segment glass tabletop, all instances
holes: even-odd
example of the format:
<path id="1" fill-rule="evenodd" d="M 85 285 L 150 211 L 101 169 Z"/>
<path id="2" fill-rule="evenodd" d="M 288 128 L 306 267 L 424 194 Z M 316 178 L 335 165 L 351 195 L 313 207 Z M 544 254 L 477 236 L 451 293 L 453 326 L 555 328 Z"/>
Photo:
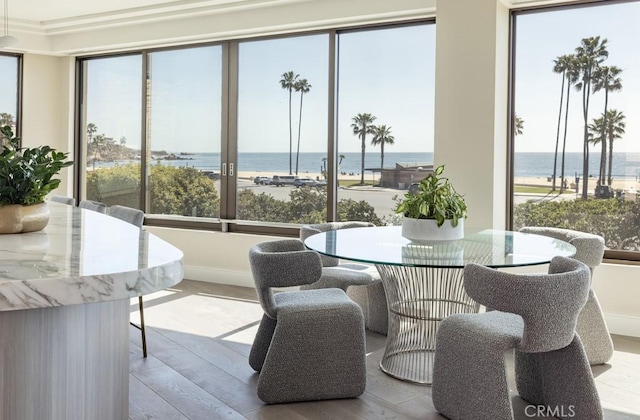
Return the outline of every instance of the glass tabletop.
<path id="1" fill-rule="evenodd" d="M 413 242 L 401 236 L 401 226 L 354 228 L 325 232 L 308 237 L 304 242 L 307 248 L 314 250 L 324 255 L 361 262 L 379 264 L 424 267 L 462 268 L 470 262 L 494 268 L 536 265 L 549 263 L 554 256 L 573 256 L 577 250 L 574 246 L 566 242 L 546 236 L 501 230 L 465 230 L 465 236 L 462 240 L 427 242 Z"/>

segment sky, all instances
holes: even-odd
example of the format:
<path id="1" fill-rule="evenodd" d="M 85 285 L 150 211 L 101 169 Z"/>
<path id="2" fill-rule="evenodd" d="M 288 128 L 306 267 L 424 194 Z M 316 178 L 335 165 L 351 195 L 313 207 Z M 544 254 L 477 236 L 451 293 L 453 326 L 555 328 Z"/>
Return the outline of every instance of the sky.
<path id="1" fill-rule="evenodd" d="M 433 114 L 434 92 L 435 27 L 430 24 L 390 29 L 349 32 L 339 35 L 338 62 L 338 133 L 340 153 L 360 152 L 360 141 L 352 134 L 351 118 L 359 113 L 371 113 L 377 117 L 375 123 L 389 125 L 396 144 L 385 148 L 386 152 L 433 151 Z M 291 71 L 308 80 L 312 87 L 303 99 L 302 119 L 300 119 L 300 93 L 292 93 L 292 139 L 295 152 L 300 121 L 300 152 L 322 152 L 326 150 L 328 107 L 329 35 L 321 34 L 242 42 L 239 47 L 238 152 L 288 152 L 290 147 L 289 128 L 289 93 L 279 85 L 284 72 Z M 215 46 L 153 53 L 151 57 L 151 149 L 178 152 L 216 152 L 220 150 L 221 47 Z M 87 121 L 93 122 L 101 133 L 118 141 L 124 136 L 129 147 L 139 146 L 140 118 L 141 55 L 88 60 Z"/>
<path id="2" fill-rule="evenodd" d="M 626 133 L 621 140 L 615 142 L 614 152 L 640 152 L 640 55 L 638 48 L 640 37 L 640 1 L 541 13 L 524 14 L 517 17 L 516 66 L 516 98 L 515 111 L 524 121 L 524 133 L 516 138 L 515 152 L 554 152 L 562 76 L 553 72 L 553 60 L 562 55 L 573 53 L 583 38 L 599 36 L 608 40 L 609 57 L 603 64 L 622 68 L 622 91 L 610 93 L 608 107 L 622 111 L 626 118 Z M 582 94 L 572 89 L 570 99 L 567 151 L 581 152 L 584 123 L 582 112 Z M 604 110 L 604 90 L 591 95 L 588 121 L 601 116 Z"/>
<path id="3" fill-rule="evenodd" d="M 614 145 L 617 152 L 640 152 L 640 54 L 636 45 L 640 37 L 640 1 L 517 15 L 515 111 L 524 121 L 524 133 L 516 138 L 515 152 L 552 152 L 555 144 L 561 83 L 561 76 L 552 71 L 554 59 L 561 55 L 572 53 L 582 38 L 598 35 L 608 39 L 609 59 L 604 63 L 622 68 L 623 91 L 610 94 L 609 107 L 623 112 L 627 117 L 626 135 Z M 351 118 L 359 113 L 371 113 L 377 117 L 375 123 L 390 126 L 396 144 L 385 148 L 386 152 L 433 151 L 435 24 L 425 24 L 398 28 L 341 32 L 338 37 L 337 90 L 337 133 L 339 153 L 360 152 L 360 140 L 352 133 Z M 304 95 L 300 135 L 301 152 L 322 152 L 326 150 L 328 101 L 328 65 L 329 35 L 321 34 L 241 42 L 239 51 L 238 152 L 289 152 L 289 94 L 279 84 L 283 72 L 293 71 L 312 85 L 310 92 Z M 222 49 L 219 45 L 151 53 L 151 149 L 178 152 L 219 152 L 222 86 Z M 141 55 L 88 60 L 87 121 L 98 125 L 98 132 L 119 141 L 124 136 L 129 147 L 139 147 L 141 119 Z M 582 152 L 581 94 L 572 89 L 569 116 L 567 151 Z M 298 133 L 300 94 L 294 92 L 292 98 L 292 132 L 294 151 Z M 602 114 L 604 93 L 592 94 L 589 121 Z M 0 74 L 15 78 L 15 58 L 0 56 Z M 15 92 L 0 96 L 0 109 L 15 109 Z M 366 150 L 373 150 L 368 137 Z M 5 87 L 16 86 L 8 80 Z"/>

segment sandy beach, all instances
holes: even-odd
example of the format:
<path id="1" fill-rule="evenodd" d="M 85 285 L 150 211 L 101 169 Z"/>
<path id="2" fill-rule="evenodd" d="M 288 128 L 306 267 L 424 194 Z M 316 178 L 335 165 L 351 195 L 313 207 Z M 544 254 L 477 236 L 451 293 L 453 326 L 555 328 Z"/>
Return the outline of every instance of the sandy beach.
<path id="1" fill-rule="evenodd" d="M 289 175 L 288 171 L 278 172 L 252 171 L 238 171 L 238 177 L 242 179 L 246 179 L 251 180 L 258 176 L 265 176 L 271 178 L 275 175 Z M 302 178 L 320 179 L 324 179 L 319 172 L 299 172 L 298 175 L 293 175 Z M 347 180 L 360 181 L 360 175 L 343 175 L 341 174 L 337 176 L 341 180 Z M 365 173 L 365 182 L 369 182 L 373 179 L 371 173 Z M 375 180 L 379 180 L 379 174 L 376 174 Z"/>
<path id="2" fill-rule="evenodd" d="M 514 185 L 544 187 L 551 187 L 551 181 L 544 177 L 516 177 L 514 180 Z M 614 179 L 612 185 L 614 190 L 634 191 L 638 189 L 639 185 L 634 178 L 628 178 L 624 179 Z M 265 176 L 270 178 L 274 175 L 289 175 L 288 171 L 277 172 L 245 171 L 241 171 L 237 173 L 239 178 L 251 180 L 258 176 Z M 322 179 L 320 172 L 301 172 L 296 176 L 303 177 L 308 177 L 314 179 Z M 341 174 L 337 177 L 341 180 L 347 180 L 360 181 L 360 175 L 345 175 Z M 595 189 L 597 182 L 597 178 L 590 178 L 588 188 L 591 192 Z M 379 178 L 379 174 L 376 174 L 375 179 L 371 173 L 365 173 L 365 181 L 369 182 L 373 180 L 377 181 Z M 575 185 L 573 177 L 567 179 L 569 189 L 575 190 Z M 582 187 L 582 179 L 580 182 L 580 191 Z M 559 186 L 559 178 L 556 185 Z"/>

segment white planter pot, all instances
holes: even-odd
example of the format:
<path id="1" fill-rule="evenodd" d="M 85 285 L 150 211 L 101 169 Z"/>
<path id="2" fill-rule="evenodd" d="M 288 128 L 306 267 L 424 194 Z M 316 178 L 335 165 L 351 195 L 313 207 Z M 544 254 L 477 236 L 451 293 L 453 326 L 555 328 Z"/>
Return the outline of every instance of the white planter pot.
<path id="1" fill-rule="evenodd" d="M 436 219 L 418 219 L 403 217 L 402 224 L 402 236 L 413 241 L 421 242 L 455 240 L 464 238 L 464 220 L 459 218 L 457 227 L 452 226 L 451 220 L 446 220 L 442 226 L 438 227 Z"/>

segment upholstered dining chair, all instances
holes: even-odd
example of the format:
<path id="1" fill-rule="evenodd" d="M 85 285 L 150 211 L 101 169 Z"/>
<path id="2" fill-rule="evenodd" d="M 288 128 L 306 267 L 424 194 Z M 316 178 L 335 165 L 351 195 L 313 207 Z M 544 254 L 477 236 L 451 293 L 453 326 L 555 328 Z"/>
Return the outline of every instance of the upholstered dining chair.
<path id="1" fill-rule="evenodd" d="M 590 288 L 589 297 L 578 318 L 577 331 L 582 341 L 591 365 L 603 364 L 610 360 L 613 355 L 614 347 L 600 304 L 594 292 Z M 529 233 L 547 236 L 562 240 L 570 243 L 576 247 L 576 254 L 574 258 L 586 264 L 590 268 L 592 279 L 595 268 L 602 263 L 605 247 L 604 238 L 598 235 L 568 229 L 545 227 L 524 227 L 519 231 Z"/>
<path id="2" fill-rule="evenodd" d="M 294 238 L 258 244 L 249 250 L 250 265 L 260 303 L 264 311 L 249 357 L 249 365 L 259 373 L 257 384 L 257 396 L 266 403 L 276 403 L 357 397 L 363 393 L 366 384 L 364 320 L 361 309 L 342 290 L 335 288 L 274 292 L 272 288 L 298 286 L 318 281 L 322 273 L 322 265 L 318 253 L 305 249 L 302 242 Z"/>
<path id="3" fill-rule="evenodd" d="M 51 195 L 48 201 L 60 203 L 72 206 L 76 205 L 75 204 L 75 199 L 72 197 L 63 196 L 57 195 Z"/>
<path id="4" fill-rule="evenodd" d="M 362 308 L 365 320 L 366 329 L 386 336 L 388 327 L 388 318 L 386 297 L 379 273 L 374 266 L 351 261 L 347 262 L 341 261 L 337 258 L 321 255 L 323 267 L 321 279 L 313 284 L 302 286 L 301 289 L 306 290 L 335 287 L 341 289 Z M 304 241 L 308 237 L 315 234 L 334 230 L 376 226 L 370 223 L 353 221 L 335 222 L 301 225 L 300 230 L 300 239 Z"/>
<path id="5" fill-rule="evenodd" d="M 504 353 L 512 348 L 516 350 L 516 381 L 519 396 L 533 404 L 550 407 L 564 407 L 564 412 L 573 414 L 574 418 L 595 420 L 604 418 L 592 373 L 579 336 L 575 332 L 578 315 L 588 298 L 590 283 L 589 267 L 579 261 L 563 257 L 555 257 L 550 263 L 548 274 L 518 274 L 502 272 L 475 264 L 468 264 L 464 270 L 464 286 L 469 296 L 478 302 L 496 310 L 478 314 L 454 314 L 442 320 L 437 334 L 432 391 L 433 404 L 438 411 L 453 420 L 509 420 L 513 418 L 504 364 Z"/>
<path id="6" fill-rule="evenodd" d="M 141 210 L 119 205 L 114 205 L 108 208 L 108 215 L 124 221 L 134 225 L 141 229 L 144 221 L 144 212 Z M 144 319 L 144 309 L 142 296 L 138 296 L 138 302 L 140 318 L 140 325 L 130 322 L 130 324 L 141 331 L 142 348 L 143 352 L 143 357 L 147 358 L 147 352 L 146 333 Z"/>
<path id="7" fill-rule="evenodd" d="M 78 207 L 89 210 L 95 211 L 101 213 L 106 213 L 107 211 L 107 205 L 103 203 L 91 200 L 81 200 L 78 206 Z"/>

